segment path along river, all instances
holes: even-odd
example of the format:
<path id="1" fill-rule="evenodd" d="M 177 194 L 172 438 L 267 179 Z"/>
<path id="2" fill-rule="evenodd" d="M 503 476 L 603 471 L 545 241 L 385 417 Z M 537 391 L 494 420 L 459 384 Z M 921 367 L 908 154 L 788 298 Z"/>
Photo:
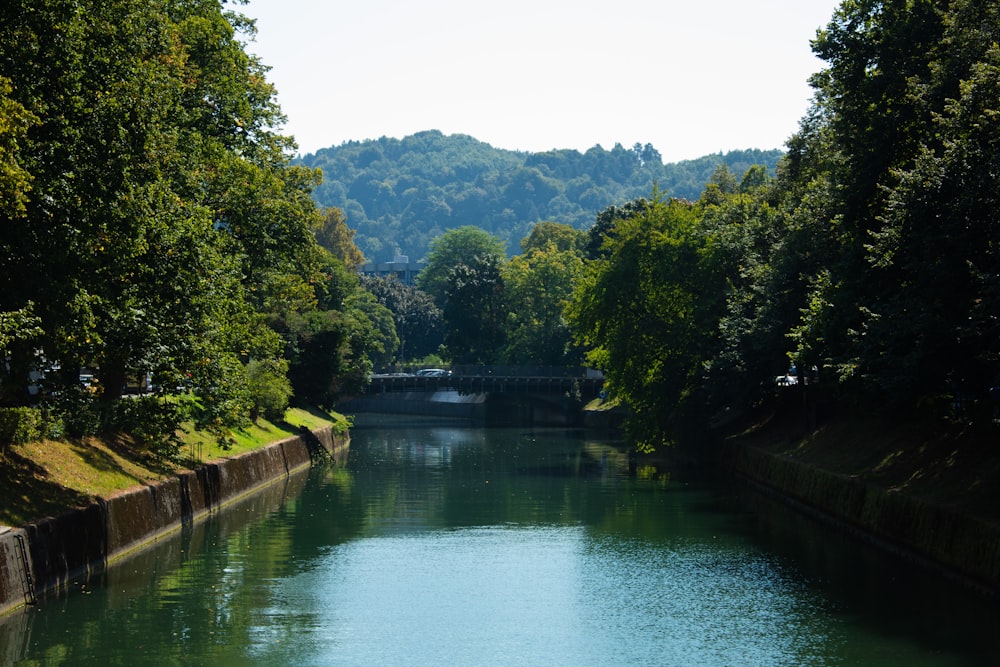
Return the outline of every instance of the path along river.
<path id="1" fill-rule="evenodd" d="M 23 665 L 678 665 L 878 665 L 994 665 L 1000 653 L 999 608 L 928 572 L 879 553 L 726 480 L 640 464 L 632 470 L 620 443 L 580 431 L 476 428 L 430 424 L 355 428 L 347 465 L 316 467 L 119 563 L 93 581 L 76 581 L 68 590 L 0 620 L 0 663 Z"/>

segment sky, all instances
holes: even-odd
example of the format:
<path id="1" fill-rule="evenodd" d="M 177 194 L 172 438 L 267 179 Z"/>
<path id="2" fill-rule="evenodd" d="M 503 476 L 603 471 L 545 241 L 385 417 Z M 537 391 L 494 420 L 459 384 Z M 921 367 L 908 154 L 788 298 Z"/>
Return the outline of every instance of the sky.
<path id="1" fill-rule="evenodd" d="M 269 79 L 277 87 L 279 103 L 288 120 L 282 132 L 295 136 L 302 155 L 349 141 L 406 136 L 426 130 L 469 135 L 496 148 L 534 152 L 651 143 L 668 163 L 731 150 L 780 148 L 796 130 L 813 97 L 807 78 L 824 66 L 811 52 L 810 41 L 829 21 L 840 0 L 504 0 L 251 0 L 237 10 L 257 20 L 258 35 L 246 48 L 270 67 Z"/>

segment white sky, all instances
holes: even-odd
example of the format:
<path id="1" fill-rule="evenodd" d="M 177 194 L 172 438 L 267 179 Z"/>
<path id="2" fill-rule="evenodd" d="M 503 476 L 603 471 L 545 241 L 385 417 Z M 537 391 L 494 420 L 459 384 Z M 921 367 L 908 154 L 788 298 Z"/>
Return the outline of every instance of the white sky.
<path id="1" fill-rule="evenodd" d="M 510 0 L 486 3 L 469 0 L 251 0 L 237 10 L 257 20 L 258 36 L 247 48 L 272 68 L 269 74 L 288 122 L 283 131 L 296 137 L 302 154 L 351 140 L 406 136 L 425 129 L 470 135 L 497 148 L 538 152 L 559 147 L 584 151 L 596 145 L 652 143 L 667 163 L 740 148 L 782 148 L 807 109 L 812 94 L 806 79 L 824 65 L 811 54 L 809 42 L 831 18 L 839 0 Z"/>

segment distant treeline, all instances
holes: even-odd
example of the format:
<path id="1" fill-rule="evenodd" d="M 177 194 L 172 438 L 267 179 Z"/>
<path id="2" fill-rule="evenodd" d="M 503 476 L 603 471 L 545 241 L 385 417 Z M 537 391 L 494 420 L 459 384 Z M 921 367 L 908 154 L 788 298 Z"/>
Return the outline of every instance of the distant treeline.
<path id="1" fill-rule="evenodd" d="M 323 183 L 312 193 L 320 206 L 340 208 L 346 215 L 348 225 L 357 231 L 355 242 L 370 261 L 388 261 L 398 253 L 419 261 L 426 255 L 429 242 L 447 230 L 470 224 L 494 234 L 506 243 L 508 252 L 517 253 L 517 244 L 538 221 L 560 222 L 582 230 L 592 225 L 599 211 L 649 194 L 654 186 L 669 197 L 696 200 L 720 164 L 739 175 L 753 165 L 763 165 L 771 174 L 783 151 L 743 150 L 715 154 L 668 165 L 650 143 L 626 148 L 617 143 L 610 151 L 598 145 L 582 153 L 576 150 L 556 150 L 539 153 L 517 152 L 499 149 L 465 135 L 445 135 L 438 131 L 425 131 L 402 139 L 388 138 L 349 142 L 302 157 L 302 165 L 323 170 Z"/>

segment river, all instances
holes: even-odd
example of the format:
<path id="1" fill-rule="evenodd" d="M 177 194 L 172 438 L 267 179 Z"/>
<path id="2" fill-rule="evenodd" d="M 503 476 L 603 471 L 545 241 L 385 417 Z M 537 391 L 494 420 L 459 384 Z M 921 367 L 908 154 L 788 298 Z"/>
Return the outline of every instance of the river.
<path id="1" fill-rule="evenodd" d="M 20 665 L 501 665 L 854 666 L 993 665 L 1000 654 L 999 607 L 930 572 L 865 546 L 729 481 L 689 470 L 668 470 L 641 461 L 631 466 L 621 443 L 581 431 L 468 427 L 431 422 L 420 426 L 356 427 L 346 465 L 313 468 L 117 564 L 91 581 L 76 581 L 63 592 L 0 620 L 0 661 Z"/>

